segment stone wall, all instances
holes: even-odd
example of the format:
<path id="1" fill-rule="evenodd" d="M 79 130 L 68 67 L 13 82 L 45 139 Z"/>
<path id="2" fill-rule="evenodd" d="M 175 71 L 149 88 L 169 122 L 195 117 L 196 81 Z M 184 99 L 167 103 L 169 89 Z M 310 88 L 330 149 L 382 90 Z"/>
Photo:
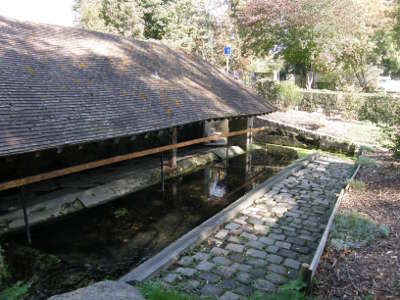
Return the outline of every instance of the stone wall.
<path id="1" fill-rule="evenodd" d="M 357 144 L 341 139 L 327 135 L 323 135 L 301 128 L 274 121 L 258 118 L 256 117 L 254 127 L 269 127 L 269 129 L 257 133 L 254 138 L 256 142 L 263 143 L 280 144 L 280 145 L 297 147 L 308 148 L 315 148 L 327 151 L 343 153 L 344 154 L 353 156 L 358 148 Z"/>

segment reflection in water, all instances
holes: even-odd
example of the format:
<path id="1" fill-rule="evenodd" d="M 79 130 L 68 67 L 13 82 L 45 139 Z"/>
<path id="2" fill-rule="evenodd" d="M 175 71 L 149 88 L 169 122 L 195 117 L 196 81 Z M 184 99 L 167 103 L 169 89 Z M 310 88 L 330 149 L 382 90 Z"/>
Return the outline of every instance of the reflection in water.
<path id="1" fill-rule="evenodd" d="M 156 253 L 181 236 L 218 212 L 244 194 L 258 183 L 263 181 L 274 173 L 270 166 L 274 164 L 274 160 L 263 151 L 257 153 L 257 160 L 249 154 L 238 156 L 226 162 L 220 162 L 209 165 L 202 170 L 177 178 L 165 181 L 165 192 L 162 193 L 160 185 L 156 185 L 108 204 L 88 210 L 52 225 L 47 225 L 37 229 L 32 232 L 33 247 L 45 252 L 59 256 L 64 262 L 68 271 L 71 265 L 89 266 L 97 270 L 103 270 L 109 277 L 118 277 Z M 52 289 L 66 279 L 61 276 L 67 276 L 68 272 L 64 270 L 61 275 L 50 282 L 46 288 Z M 20 243 L 24 243 L 24 236 L 11 238 Z M 264 161 L 269 161 L 266 167 Z"/>

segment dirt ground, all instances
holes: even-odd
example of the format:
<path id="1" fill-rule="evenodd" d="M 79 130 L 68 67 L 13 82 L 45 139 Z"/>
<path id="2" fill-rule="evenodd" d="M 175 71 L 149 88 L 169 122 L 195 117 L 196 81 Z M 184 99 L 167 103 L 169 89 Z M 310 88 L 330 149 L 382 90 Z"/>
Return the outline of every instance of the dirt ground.
<path id="1" fill-rule="evenodd" d="M 385 138 L 380 128 L 369 122 L 363 122 L 351 120 L 346 120 L 338 116 L 327 116 L 320 112 L 308 112 L 293 110 L 289 110 L 285 111 L 279 111 L 268 115 L 266 118 L 271 120 L 278 121 L 310 130 L 317 132 L 315 133 L 325 134 L 347 139 L 360 144 L 378 147 L 385 147 Z"/>
<path id="2" fill-rule="evenodd" d="M 390 236 L 386 238 L 379 238 L 368 245 L 355 250 L 336 251 L 328 246 L 321 260 L 316 276 L 317 281 L 313 294 L 319 299 L 400 299 L 400 160 L 395 160 L 388 152 L 381 152 L 367 155 L 379 163 L 373 167 L 362 167 L 356 179 L 366 183 L 366 188 L 361 190 L 350 190 L 343 199 L 340 209 L 353 209 L 370 217 L 374 222 L 387 225 L 390 229 Z"/>

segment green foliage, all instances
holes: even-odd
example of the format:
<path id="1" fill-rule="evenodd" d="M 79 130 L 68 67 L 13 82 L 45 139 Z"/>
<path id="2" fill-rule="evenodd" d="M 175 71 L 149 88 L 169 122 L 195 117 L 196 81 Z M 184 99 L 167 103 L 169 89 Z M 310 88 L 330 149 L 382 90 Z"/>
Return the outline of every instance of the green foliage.
<path id="1" fill-rule="evenodd" d="M 308 298 L 307 297 L 304 290 L 306 286 L 306 284 L 298 280 L 294 280 L 280 287 L 278 291 L 274 293 L 266 295 L 258 295 L 250 297 L 249 300 L 305 300 Z"/>
<path id="2" fill-rule="evenodd" d="M 349 184 L 351 188 L 357 191 L 362 191 L 366 189 L 366 186 L 364 182 L 357 180 L 352 180 L 348 182 L 350 183 Z"/>
<path id="3" fill-rule="evenodd" d="M 362 103 L 362 101 L 360 96 L 354 93 L 349 93 L 344 95 L 344 110 L 343 117 L 348 120 L 356 120 L 358 119 L 359 111 L 361 107 Z"/>
<path id="4" fill-rule="evenodd" d="M 377 95 L 372 97 L 368 97 L 367 101 L 365 101 L 360 110 L 359 116 L 360 120 L 368 120 L 379 124 L 383 124 L 387 126 L 392 126 L 400 124 L 400 102 L 398 98 L 391 97 L 390 95 Z"/>
<path id="5" fill-rule="evenodd" d="M 362 153 L 367 152 L 374 153 L 377 151 L 373 148 L 365 145 L 361 145 L 360 148 L 360 149 Z"/>
<path id="6" fill-rule="evenodd" d="M 11 286 L 12 287 L 7 287 L 0 292 L 0 300 L 18 300 L 23 299 L 23 298 L 27 293 L 29 289 L 29 285 L 21 282 L 18 282 Z"/>
<path id="7" fill-rule="evenodd" d="M 385 238 L 388 238 L 390 235 L 390 229 L 387 225 L 383 224 L 380 224 L 378 229 L 381 236 Z"/>
<path id="8" fill-rule="evenodd" d="M 129 213 L 127 209 L 125 208 L 118 208 L 120 209 L 116 209 L 113 213 L 115 218 L 118 219 L 124 217 Z"/>
<path id="9" fill-rule="evenodd" d="M 197 300 L 200 298 L 199 297 L 187 295 L 171 289 L 167 289 L 163 287 L 160 283 L 150 281 L 146 283 L 140 287 L 140 290 L 144 296 L 147 300 Z"/>
<path id="10" fill-rule="evenodd" d="M 399 45 L 396 40 L 396 34 L 392 31 L 385 30 L 381 30 L 376 33 L 374 39 L 377 46 L 374 52 L 377 59 L 376 63 L 380 65 L 383 69 L 383 72 L 385 75 L 389 75 L 393 77 L 400 77 L 400 60 Z"/>
<path id="11" fill-rule="evenodd" d="M 4 252 L 0 245 L 0 300 L 17 300 L 22 299 L 24 295 L 28 292 L 29 286 L 28 284 L 25 284 L 21 282 L 18 282 L 11 286 L 7 286 L 6 280 L 9 278 L 10 274 L 9 274 L 7 265 L 3 256 Z"/>
<path id="12" fill-rule="evenodd" d="M 393 150 L 394 155 L 396 158 L 400 158 L 400 134 L 398 134 L 392 139 L 393 141 L 393 146 L 391 148 L 392 152 Z"/>
<path id="13" fill-rule="evenodd" d="M 302 99 L 300 103 L 300 109 L 304 111 L 311 112 L 315 111 L 318 106 L 318 105 L 315 101 L 312 93 L 303 93 Z"/>
<path id="14" fill-rule="evenodd" d="M 339 250 L 351 248 L 357 248 L 366 245 L 374 240 L 378 237 L 386 237 L 388 234 L 387 227 L 383 227 L 374 223 L 370 218 L 352 210 L 345 210 L 342 212 L 338 213 L 335 217 L 334 223 L 331 234 L 331 238 L 330 245 Z"/>
<path id="15" fill-rule="evenodd" d="M 359 156 L 361 157 L 358 157 L 356 164 L 363 166 L 361 167 L 366 167 L 368 168 L 376 166 L 377 162 L 375 160 L 368 157 L 363 156 Z"/>
<path id="16" fill-rule="evenodd" d="M 389 96 L 383 95 L 372 97 L 366 101 L 360 110 L 360 120 L 369 120 L 382 126 L 384 131 L 389 139 L 391 140 L 392 144 L 390 147 L 393 152 L 395 156 L 400 157 L 400 99 Z"/>
<path id="17" fill-rule="evenodd" d="M 284 82 L 280 82 L 277 86 L 277 98 L 278 103 L 284 107 L 295 107 L 299 105 L 301 101 L 302 97 L 302 93 L 300 88 L 290 81 L 282 81 Z"/>
<path id="18" fill-rule="evenodd" d="M 279 105 L 278 101 L 278 97 L 277 84 L 270 80 L 262 79 L 263 80 L 258 80 L 255 85 L 255 88 L 258 94 L 262 96 L 263 98 L 272 103 Z"/>
<path id="19" fill-rule="evenodd" d="M 144 15 L 143 9 L 141 7 L 139 1 L 133 0 L 75 0 L 74 10 L 77 12 L 79 25 L 86 29 L 110 33 L 119 34 L 128 37 L 143 37 L 145 23 L 143 19 Z"/>

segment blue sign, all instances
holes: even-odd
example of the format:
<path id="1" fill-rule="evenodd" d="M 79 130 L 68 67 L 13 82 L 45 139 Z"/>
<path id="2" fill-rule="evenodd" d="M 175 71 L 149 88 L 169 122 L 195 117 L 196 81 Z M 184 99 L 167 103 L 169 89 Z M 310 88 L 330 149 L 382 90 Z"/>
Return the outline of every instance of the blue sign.
<path id="1" fill-rule="evenodd" d="M 224 49 L 224 53 L 226 56 L 230 56 L 231 52 L 231 47 L 229 46 L 225 46 Z"/>

